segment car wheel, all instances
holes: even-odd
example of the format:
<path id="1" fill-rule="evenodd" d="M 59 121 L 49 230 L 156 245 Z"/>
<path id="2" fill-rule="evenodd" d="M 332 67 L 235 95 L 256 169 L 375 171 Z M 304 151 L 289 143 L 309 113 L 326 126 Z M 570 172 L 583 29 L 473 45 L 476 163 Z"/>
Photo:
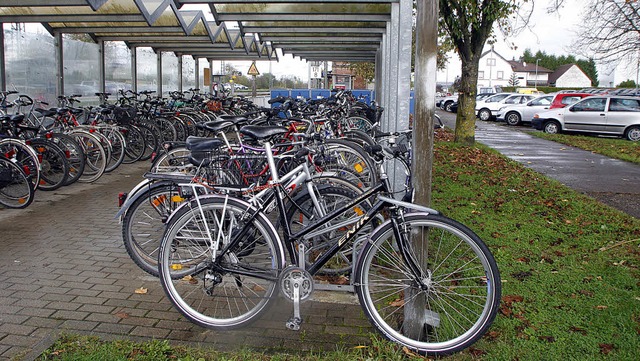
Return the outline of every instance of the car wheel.
<path id="1" fill-rule="evenodd" d="M 479 111 L 478 116 L 480 119 L 481 120 L 486 121 L 490 119 L 491 117 L 491 111 L 487 109 L 483 109 Z"/>
<path id="2" fill-rule="evenodd" d="M 544 125 L 543 131 L 546 133 L 551 134 L 556 134 L 560 132 L 560 125 L 558 122 L 554 121 L 548 121 L 550 122 L 546 122 Z"/>
<path id="3" fill-rule="evenodd" d="M 449 111 L 447 112 L 451 112 L 451 107 L 453 103 L 454 102 L 447 102 L 446 104 L 445 102 L 444 110 Z"/>
<path id="4" fill-rule="evenodd" d="M 640 126 L 633 126 L 629 128 L 628 128 L 625 133 L 626 138 L 631 141 L 640 141 Z"/>
<path id="5" fill-rule="evenodd" d="M 519 125 L 521 122 L 521 117 L 518 113 L 514 112 L 511 112 L 507 114 L 505 118 L 507 124 L 513 126 Z"/>

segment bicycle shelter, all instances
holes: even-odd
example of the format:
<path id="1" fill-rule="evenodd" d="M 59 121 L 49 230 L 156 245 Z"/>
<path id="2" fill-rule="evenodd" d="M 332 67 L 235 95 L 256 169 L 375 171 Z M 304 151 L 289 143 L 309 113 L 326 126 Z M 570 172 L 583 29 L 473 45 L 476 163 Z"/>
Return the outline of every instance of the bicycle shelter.
<path id="1" fill-rule="evenodd" d="M 189 56 L 196 60 L 196 78 L 199 79 L 198 62 L 205 58 L 213 69 L 213 61 L 256 60 L 278 60 L 276 49 L 308 61 L 375 62 L 375 93 L 379 104 L 385 108 L 381 126 L 385 132 L 409 128 L 409 122 L 412 31 L 412 0 L 137 0 L 0 0 L 0 23 L 41 23 L 54 38 L 56 73 L 56 95 L 64 94 L 65 65 L 63 59 L 63 34 L 88 34 L 99 46 L 98 83 L 100 91 L 105 91 L 105 42 L 116 41 L 124 42 L 131 51 L 131 71 L 133 90 L 137 91 L 137 48 L 152 48 L 157 57 L 157 78 L 162 79 L 162 53 L 174 53 L 178 58 L 179 85 L 182 89 L 182 56 Z M 7 90 L 6 78 L 4 32 L 0 32 L 0 90 Z M 193 10 L 195 5 L 207 6 L 213 17 L 213 21 L 209 21 L 202 10 Z M 435 71 L 432 79 L 424 79 L 427 89 L 432 89 L 435 96 Z M 162 81 L 157 81 L 157 92 L 162 95 Z M 196 80 L 196 88 L 201 86 Z"/>

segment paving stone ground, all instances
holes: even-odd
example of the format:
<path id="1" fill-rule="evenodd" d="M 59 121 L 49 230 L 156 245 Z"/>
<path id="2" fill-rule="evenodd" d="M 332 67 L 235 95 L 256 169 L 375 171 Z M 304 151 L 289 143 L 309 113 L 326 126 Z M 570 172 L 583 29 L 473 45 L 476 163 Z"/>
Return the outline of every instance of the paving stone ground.
<path id="1" fill-rule="evenodd" d="M 224 332 L 217 332 L 197 326 L 184 319 L 167 300 L 157 279 L 146 274 L 131 261 L 122 244 L 120 223 L 115 218 L 118 192 L 127 191 L 140 180 L 147 166 L 147 162 L 121 166 L 113 173 L 104 175 L 96 184 L 75 184 L 50 193 L 38 192 L 34 203 L 25 210 L 0 209 L 0 359 L 33 359 L 51 344 L 61 332 L 97 335 L 106 339 L 124 338 L 137 340 L 164 339 L 177 343 L 184 342 L 224 350 L 238 349 L 247 347 L 262 350 L 323 351 L 369 343 L 368 333 L 373 331 L 353 296 L 342 293 L 325 294 L 324 300 L 304 303 L 302 333 L 285 329 L 285 322 L 291 315 L 292 305 L 282 300 L 262 319 L 247 328 Z M 136 294 L 135 290 L 141 287 L 148 289 L 147 294 Z"/>

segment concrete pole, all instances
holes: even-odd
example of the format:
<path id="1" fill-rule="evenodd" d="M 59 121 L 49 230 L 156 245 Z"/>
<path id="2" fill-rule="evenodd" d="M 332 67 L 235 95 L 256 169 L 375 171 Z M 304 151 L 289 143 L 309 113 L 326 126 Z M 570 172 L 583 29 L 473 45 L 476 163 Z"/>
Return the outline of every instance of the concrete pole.
<path id="1" fill-rule="evenodd" d="M 416 193 L 415 203 L 429 206 L 431 198 L 431 186 L 433 159 L 434 127 L 433 117 L 435 112 L 435 103 L 437 60 L 437 28 L 438 2 L 434 0 L 428 1 L 419 1 L 417 7 L 416 42 L 415 69 L 415 81 L 414 85 L 415 93 L 415 111 L 413 139 L 414 158 L 413 163 L 413 183 Z"/>
<path id="2" fill-rule="evenodd" d="M 415 203 L 429 206 L 430 196 L 433 139 L 433 122 L 432 118 L 435 108 L 436 73 L 438 1 L 434 0 L 417 1 L 416 43 L 415 78 L 415 96 L 416 100 L 413 139 L 414 144 L 413 173 L 412 180 L 415 186 L 416 192 Z M 426 298 L 422 296 L 420 290 L 415 287 L 409 287 L 405 292 L 404 324 L 403 329 L 405 335 L 411 338 L 420 337 L 428 325 L 433 325 L 433 318 L 426 313 L 428 302 Z M 410 240 L 413 244 L 414 255 L 418 262 L 425 261 L 430 258 L 418 234 L 417 235 Z"/>

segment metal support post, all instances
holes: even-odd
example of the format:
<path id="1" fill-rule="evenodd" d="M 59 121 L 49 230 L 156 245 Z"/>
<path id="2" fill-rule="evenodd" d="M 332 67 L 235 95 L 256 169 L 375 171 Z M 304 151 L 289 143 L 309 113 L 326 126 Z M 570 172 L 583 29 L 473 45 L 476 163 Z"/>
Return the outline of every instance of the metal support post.
<path id="1" fill-rule="evenodd" d="M 178 76 L 178 91 L 182 92 L 183 90 L 183 57 L 181 54 L 177 54 L 176 53 L 178 62 L 177 66 Z"/>
<path id="2" fill-rule="evenodd" d="M 104 93 L 106 88 L 105 84 L 106 80 L 105 63 L 105 47 L 104 40 L 100 39 L 99 41 L 98 39 L 99 65 L 99 91 Z"/>
<path id="3" fill-rule="evenodd" d="M 196 89 L 200 89 L 200 73 L 199 69 L 200 63 L 200 58 L 194 58 L 195 62 L 195 67 L 194 71 L 195 75 L 195 87 Z"/>
<path id="4" fill-rule="evenodd" d="M 137 47 L 131 47 L 131 80 L 131 88 L 133 92 L 137 92 Z"/>
<path id="5" fill-rule="evenodd" d="M 64 95 L 64 75 L 63 52 L 63 46 L 62 33 L 56 32 L 54 35 L 55 59 L 56 65 L 56 96 Z"/>
<path id="6" fill-rule="evenodd" d="M 157 53 L 157 95 L 158 97 L 162 97 L 163 93 L 162 74 L 162 51 L 158 50 Z"/>
<path id="7" fill-rule="evenodd" d="M 7 82 L 6 75 L 6 67 L 5 48 L 4 27 L 4 23 L 0 23 L 0 91 L 6 91 Z"/>

